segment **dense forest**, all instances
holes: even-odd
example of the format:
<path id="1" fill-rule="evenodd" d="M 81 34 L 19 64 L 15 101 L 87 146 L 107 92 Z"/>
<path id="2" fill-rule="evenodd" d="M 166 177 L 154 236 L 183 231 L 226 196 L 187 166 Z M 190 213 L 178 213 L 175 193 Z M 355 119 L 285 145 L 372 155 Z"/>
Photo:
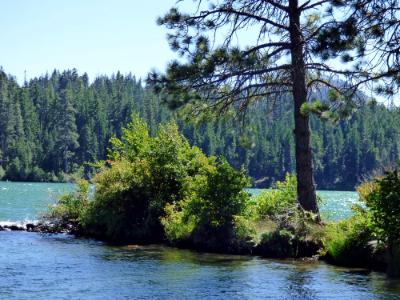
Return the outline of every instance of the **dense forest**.
<path id="1" fill-rule="evenodd" d="M 109 140 L 113 135 L 121 136 L 123 127 L 130 121 L 132 114 L 137 113 L 150 125 L 150 129 L 154 132 L 158 125 L 174 116 L 152 91 L 132 75 L 116 74 L 110 77 L 100 76 L 90 82 L 87 74 L 79 75 L 77 70 L 55 71 L 19 85 L 14 77 L 0 71 L 0 178 L 9 180 L 32 181 L 64 181 L 72 173 L 90 174 L 92 167 L 87 163 L 106 158 Z M 365 104 L 348 119 L 335 123 L 312 118 L 315 177 L 319 189 L 352 189 L 366 176 L 381 166 L 389 166 L 400 158 L 400 110 L 377 104 Z M 236 168 L 245 167 L 257 186 L 265 186 L 283 178 L 286 172 L 293 172 L 295 168 L 294 159 L 293 116 L 289 101 L 283 99 L 272 109 L 262 102 L 249 110 L 241 125 L 237 119 L 228 118 L 194 125 L 179 121 L 181 132 L 194 144 L 199 146 L 207 154 L 223 155 Z"/>

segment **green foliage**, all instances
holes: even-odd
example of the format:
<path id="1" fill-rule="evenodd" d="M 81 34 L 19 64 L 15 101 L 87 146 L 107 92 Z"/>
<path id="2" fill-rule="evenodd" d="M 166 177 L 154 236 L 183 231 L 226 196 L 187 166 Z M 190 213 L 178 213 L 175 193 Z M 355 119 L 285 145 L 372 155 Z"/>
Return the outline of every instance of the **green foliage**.
<path id="1" fill-rule="evenodd" d="M 149 129 L 147 123 L 142 119 L 140 119 L 138 115 L 134 115 L 133 120 L 128 124 L 127 128 L 124 128 L 122 138 L 112 137 L 110 141 L 111 147 L 108 152 L 108 158 L 115 161 L 124 158 L 130 161 L 132 161 L 143 155 L 149 146 L 150 137 L 149 134 Z"/>
<path id="2" fill-rule="evenodd" d="M 328 115 L 329 111 L 330 108 L 328 104 L 321 102 L 321 100 L 316 100 L 312 102 L 307 102 L 303 103 L 300 110 L 301 112 L 304 116 L 308 116 L 312 113 L 316 115 L 321 117 L 325 117 Z"/>
<path id="3" fill-rule="evenodd" d="M 113 138 L 111 142 L 112 147 L 109 151 L 109 155 L 111 167 L 104 168 L 94 179 L 96 186 L 95 199 L 88 213 L 88 217 L 85 221 L 85 225 L 91 233 L 113 241 L 141 241 L 162 239 L 163 235 L 160 219 L 164 214 L 164 209 L 167 204 L 182 199 L 182 184 L 189 172 L 196 172 L 196 163 L 193 159 L 202 154 L 196 147 L 191 147 L 178 131 L 176 124 L 171 123 L 161 126 L 154 137 L 150 137 L 146 123 L 138 117 L 134 117 L 132 122 L 124 131 L 121 139 Z"/>
<path id="4" fill-rule="evenodd" d="M 81 180 L 77 182 L 77 186 L 76 191 L 61 196 L 56 204 L 49 207 L 49 210 L 47 214 L 45 214 L 43 218 L 51 222 L 51 229 L 55 231 L 64 231 L 62 230 L 71 231 L 78 233 L 81 231 L 81 223 L 85 215 L 89 205 L 89 184 L 86 180 Z"/>
<path id="5" fill-rule="evenodd" d="M 216 251 L 226 250 L 239 244 L 245 244 L 246 240 L 251 237 L 251 231 L 250 227 L 241 216 L 244 215 L 250 196 L 243 189 L 249 185 L 249 181 L 243 171 L 237 171 L 230 166 L 225 160 L 216 160 L 210 157 L 203 165 L 195 176 L 188 177 L 185 181 L 184 188 L 184 198 L 180 201 L 168 206 L 166 210 L 167 214 L 162 220 L 168 238 L 172 241 L 178 243 L 182 241 L 196 245 L 196 247 Z"/>
<path id="6" fill-rule="evenodd" d="M 266 190 L 256 198 L 254 204 L 255 208 L 254 213 L 257 220 L 260 224 L 270 224 L 266 228 L 260 227 L 258 231 L 258 240 L 256 252 L 263 256 L 274 257 L 302 257 L 315 255 L 321 247 L 322 235 L 322 226 L 317 223 L 313 214 L 299 209 L 297 203 L 297 181 L 295 175 L 287 173 L 285 181 L 275 183 L 271 190 Z"/>
<path id="7" fill-rule="evenodd" d="M 234 223 L 235 239 L 238 243 L 242 243 L 242 247 L 245 243 L 254 242 L 257 233 L 257 229 L 254 223 L 250 219 L 249 221 L 249 216 L 245 214 L 245 216 L 239 215 L 234 216 Z"/>
<path id="8" fill-rule="evenodd" d="M 366 182 L 357 188 L 361 198 L 365 203 L 368 209 L 369 225 L 369 229 L 373 232 L 379 243 L 385 247 L 388 255 L 386 260 L 387 274 L 394 277 L 400 277 L 400 222 L 399 218 L 400 212 L 400 177 L 397 170 L 393 170 L 385 173 L 385 175 L 380 176 L 369 182 Z"/>
<path id="9" fill-rule="evenodd" d="M 188 141 L 180 134 L 176 123 L 168 123 L 160 127 L 154 136 L 150 135 L 146 123 L 136 116 L 127 128 L 123 130 L 121 139 L 114 137 L 111 142 L 108 165 L 99 172 L 94 179 L 96 186 L 94 199 L 82 220 L 82 225 L 88 235 L 94 236 L 116 242 L 132 241 L 143 242 L 161 241 L 165 238 L 173 243 L 198 243 L 210 248 L 209 238 L 222 243 L 234 237 L 235 224 L 240 224 L 240 234 L 245 235 L 244 223 L 235 218 L 244 212 L 250 195 L 242 190 L 250 183 L 243 171 L 236 171 L 224 160 L 218 160 L 214 157 L 206 157 L 199 148 L 190 146 Z"/>
<path id="10" fill-rule="evenodd" d="M 297 201 L 297 180 L 295 175 L 287 173 L 285 177 L 285 181 L 281 182 L 279 181 L 275 183 L 271 190 L 267 190 L 262 192 L 256 199 L 257 205 L 257 213 L 260 218 L 271 217 L 283 214 L 296 209 Z"/>
<path id="11" fill-rule="evenodd" d="M 275 227 L 271 230 L 261 233 L 260 239 L 256 248 L 256 252 L 263 256 L 272 257 L 280 257 L 284 258 L 289 257 L 309 257 L 315 255 L 317 255 L 322 246 L 323 230 L 323 226 L 315 222 L 315 217 L 312 213 L 296 209 L 284 215 L 273 216 Z"/>
<path id="12" fill-rule="evenodd" d="M 346 220 L 341 221 L 337 223 L 328 224 L 325 229 L 324 247 L 328 258 L 337 264 L 349 266 L 366 266 L 371 265 L 374 252 L 371 242 L 374 238 L 373 232 L 370 227 L 369 218 L 366 211 L 360 211 L 354 216 Z"/>
<path id="13" fill-rule="evenodd" d="M 144 161 L 130 162 L 125 160 L 114 162 L 111 168 L 107 168 L 100 172 L 95 178 L 96 188 L 94 201 L 91 204 L 83 221 L 83 226 L 87 234 L 112 241 L 120 241 L 144 239 L 153 229 L 154 223 L 157 219 L 156 212 L 150 207 L 152 199 L 150 199 L 152 186 L 151 183 L 150 168 L 148 162 Z M 156 231 L 151 233 L 156 235 Z"/>
<path id="14" fill-rule="evenodd" d="M 370 184 L 370 189 L 368 192 L 364 192 L 363 198 L 371 214 L 372 225 L 379 238 L 388 244 L 393 245 L 400 242 L 400 176 L 397 170 L 386 173 L 383 177 L 375 179 L 373 183 Z"/>
<path id="15" fill-rule="evenodd" d="M 179 202 L 179 206 L 174 204 L 167 204 L 165 208 L 165 216 L 161 218 L 161 222 L 163 226 L 167 240 L 174 244 L 185 242 L 189 242 L 192 234 L 197 226 L 197 220 L 195 216 L 187 216 L 187 203 L 183 201 Z"/>

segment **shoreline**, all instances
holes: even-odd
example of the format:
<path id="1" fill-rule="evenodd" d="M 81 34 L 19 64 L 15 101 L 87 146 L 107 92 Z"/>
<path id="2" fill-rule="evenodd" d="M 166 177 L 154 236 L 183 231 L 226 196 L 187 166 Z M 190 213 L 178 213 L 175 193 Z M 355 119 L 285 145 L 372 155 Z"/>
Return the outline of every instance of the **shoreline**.
<path id="1" fill-rule="evenodd" d="M 106 240 L 93 237 L 88 237 L 74 233 L 73 227 L 71 230 L 52 230 L 52 224 L 39 223 L 39 221 L 33 222 L 22 222 L 0 221 L 0 234 L 2 231 L 9 232 L 24 232 L 41 234 L 60 235 L 58 234 L 68 235 L 75 239 L 80 238 L 89 240 L 91 239 L 99 242 L 103 242 L 105 245 L 119 247 L 125 247 L 132 250 L 139 249 L 145 249 L 150 246 L 160 246 L 175 249 L 191 251 L 200 254 L 227 255 L 249 257 L 257 257 L 263 259 L 291 262 L 301 262 L 311 264 L 318 262 L 322 262 L 328 265 L 342 268 L 346 268 L 355 271 L 359 270 L 365 272 L 374 272 L 385 273 L 384 269 L 375 266 L 353 266 L 333 263 L 329 258 L 317 254 L 312 256 L 296 257 L 279 257 L 262 255 L 259 251 L 251 251 L 246 253 L 217 251 L 208 251 L 187 246 L 181 245 L 175 245 L 163 242 L 135 243 L 112 243 Z"/>

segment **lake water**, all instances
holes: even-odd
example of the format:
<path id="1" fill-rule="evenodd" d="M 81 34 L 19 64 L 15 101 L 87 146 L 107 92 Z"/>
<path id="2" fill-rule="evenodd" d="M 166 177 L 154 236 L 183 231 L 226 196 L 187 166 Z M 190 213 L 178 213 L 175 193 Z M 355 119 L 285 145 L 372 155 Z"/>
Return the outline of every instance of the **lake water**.
<path id="1" fill-rule="evenodd" d="M 263 259 L 255 257 L 204 254 L 160 246 L 138 246 L 112 247 L 96 241 L 84 239 L 78 239 L 65 235 L 45 235 L 23 232 L 0 232 L 0 299 L 400 299 L 400 281 L 386 279 L 385 274 L 336 267 L 320 262 L 311 263 Z M 73 185 L 64 184 L 12 183 L 0 182 L 0 221 L 20 221 L 36 219 L 39 212 L 55 201 L 55 197 L 59 194 L 73 189 Z M 331 218 L 336 219 L 350 214 L 349 207 L 358 200 L 356 194 L 351 192 L 321 192 L 320 194 L 325 200 L 321 210 Z M 335 209 L 338 213 L 329 213 L 329 209 Z"/>

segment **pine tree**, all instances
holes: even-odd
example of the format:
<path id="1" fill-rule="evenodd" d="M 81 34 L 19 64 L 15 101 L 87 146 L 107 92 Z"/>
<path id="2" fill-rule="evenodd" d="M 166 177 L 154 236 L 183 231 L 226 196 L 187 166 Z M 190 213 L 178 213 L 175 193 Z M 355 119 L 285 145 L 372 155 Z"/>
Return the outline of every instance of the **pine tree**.
<path id="1" fill-rule="evenodd" d="M 73 92 L 70 85 L 67 85 L 64 90 L 62 90 L 57 101 L 57 117 L 55 133 L 55 152 L 58 158 L 58 165 L 66 174 L 71 170 L 71 166 L 72 160 L 74 156 L 74 152 L 79 146 L 78 140 L 79 136 L 77 129 L 75 115 L 76 112 L 72 104 L 73 98 Z"/>

